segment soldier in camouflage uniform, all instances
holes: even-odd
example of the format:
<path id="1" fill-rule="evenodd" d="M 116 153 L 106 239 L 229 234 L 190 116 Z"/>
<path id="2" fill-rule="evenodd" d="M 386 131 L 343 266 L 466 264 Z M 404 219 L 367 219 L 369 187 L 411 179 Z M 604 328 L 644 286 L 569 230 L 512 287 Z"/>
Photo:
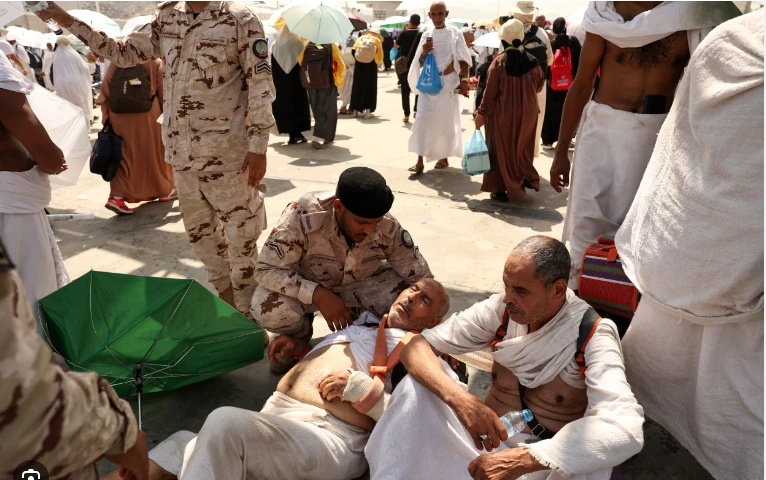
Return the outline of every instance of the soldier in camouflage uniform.
<path id="1" fill-rule="evenodd" d="M 263 26 L 249 7 L 235 2 L 167 2 L 160 4 L 151 24 L 117 42 L 69 15 L 55 4 L 39 14 L 43 19 L 52 17 L 88 45 L 95 54 L 109 59 L 120 67 L 136 66 L 154 58 L 161 58 L 164 64 L 163 141 L 166 153 L 165 161 L 172 165 L 185 227 L 193 252 L 207 266 L 209 279 L 222 298 L 249 317 L 249 306 L 256 284 L 253 274 L 257 256 L 256 240 L 267 223 L 263 204 L 265 187 L 258 184 L 265 174 L 268 137 L 274 123 L 271 107 L 275 95 Z M 200 11 L 197 4 L 208 4 Z"/>
<path id="2" fill-rule="evenodd" d="M 139 479 L 145 479 L 149 466 L 145 435 L 137 429 L 136 420 L 128 403 L 119 398 L 108 382 L 95 373 L 65 372 L 52 361 L 52 352 L 45 342 L 36 332 L 36 323 L 22 284 L 0 241 L 0 349 L 0 472 L 0 479 L 12 479 L 17 466 L 24 461 L 34 460 L 44 465 L 52 479 L 64 478 L 74 480 L 98 478 L 94 462 L 104 455 L 112 461 L 127 468 Z"/>
<path id="3" fill-rule="evenodd" d="M 313 312 L 320 311 L 332 330 L 338 330 L 350 324 L 363 311 L 372 311 L 379 317 L 388 312 L 400 292 L 419 279 L 433 277 L 428 265 L 415 245 L 410 235 L 388 211 L 393 202 L 393 195 L 380 174 L 366 167 L 354 167 L 344 171 L 339 180 L 336 194 L 316 192 L 306 194 L 288 206 L 265 243 L 256 266 L 255 277 L 259 284 L 252 301 L 252 318 L 267 331 L 294 335 L 306 339 L 311 337 Z"/>

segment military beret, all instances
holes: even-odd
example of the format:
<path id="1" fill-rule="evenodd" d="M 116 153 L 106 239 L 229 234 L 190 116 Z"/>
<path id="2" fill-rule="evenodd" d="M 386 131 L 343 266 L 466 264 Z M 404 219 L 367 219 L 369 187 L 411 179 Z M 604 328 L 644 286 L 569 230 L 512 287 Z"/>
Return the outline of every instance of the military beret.
<path id="1" fill-rule="evenodd" d="M 366 167 L 352 167 L 345 170 L 340 176 L 336 191 L 336 196 L 351 213 L 360 217 L 373 219 L 383 217 L 390 209 L 394 200 L 394 196 L 391 190 L 387 185 L 383 176 L 374 170 Z"/>

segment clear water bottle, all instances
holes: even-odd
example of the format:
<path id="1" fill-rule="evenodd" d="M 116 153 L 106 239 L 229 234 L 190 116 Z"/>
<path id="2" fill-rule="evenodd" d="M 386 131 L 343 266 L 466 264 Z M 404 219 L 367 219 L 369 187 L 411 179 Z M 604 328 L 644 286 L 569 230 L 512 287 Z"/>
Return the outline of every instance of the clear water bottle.
<path id="1" fill-rule="evenodd" d="M 534 418 L 532 413 L 528 408 L 521 411 L 511 411 L 500 417 L 500 419 L 506 429 L 509 438 L 523 431 L 526 427 L 528 422 Z"/>
<path id="2" fill-rule="evenodd" d="M 33 13 L 35 13 L 46 10 L 50 7 L 47 1 L 25 1 L 24 3 L 29 9 Z M 62 35 L 63 31 L 56 21 L 52 19 L 47 19 L 46 23 L 51 30 L 57 35 Z"/>

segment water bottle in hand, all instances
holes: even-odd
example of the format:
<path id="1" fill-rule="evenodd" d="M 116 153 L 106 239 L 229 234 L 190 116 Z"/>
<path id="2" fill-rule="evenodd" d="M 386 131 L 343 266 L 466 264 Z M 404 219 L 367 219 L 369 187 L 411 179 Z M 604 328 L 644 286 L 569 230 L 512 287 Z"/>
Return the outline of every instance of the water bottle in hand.
<path id="1" fill-rule="evenodd" d="M 526 427 L 528 422 L 534 418 L 532 413 L 528 408 L 521 411 L 511 411 L 500 417 L 500 419 L 506 429 L 509 438 L 523 431 Z"/>
<path id="2" fill-rule="evenodd" d="M 48 9 L 49 5 L 47 1 L 24 1 L 25 4 L 29 9 L 32 13 L 35 13 L 46 10 Z M 62 35 L 63 31 L 56 21 L 52 19 L 47 19 L 46 23 L 51 30 L 57 35 Z"/>

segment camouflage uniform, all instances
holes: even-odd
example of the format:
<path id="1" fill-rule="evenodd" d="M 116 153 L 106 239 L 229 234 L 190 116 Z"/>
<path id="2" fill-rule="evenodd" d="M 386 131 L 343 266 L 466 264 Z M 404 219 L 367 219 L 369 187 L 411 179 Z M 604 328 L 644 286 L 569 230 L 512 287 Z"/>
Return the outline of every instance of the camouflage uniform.
<path id="1" fill-rule="evenodd" d="M 255 278 L 259 284 L 252 301 L 252 318 L 263 328 L 271 332 L 305 335 L 311 326 L 304 315 L 318 310 L 312 303 L 314 290 L 319 285 L 335 292 L 356 315 L 369 310 L 380 316 L 388 312 L 391 305 L 401 291 L 419 279 L 433 277 L 428 265 L 409 235 L 392 215 L 386 214 L 376 228 L 373 234 L 360 243 L 350 247 L 340 229 L 333 210 L 334 194 L 314 192 L 305 195 L 287 207 L 265 243 L 256 267 Z"/>
<path id="2" fill-rule="evenodd" d="M 17 465 L 26 460 L 36 460 L 46 467 L 52 479 L 97 479 L 97 474 L 94 462 L 104 455 L 114 455 L 126 452 L 135 442 L 137 431 L 136 420 L 128 403 L 118 397 L 107 381 L 93 373 L 65 372 L 53 362 L 50 348 L 36 332 L 35 321 L 21 281 L 12 268 L 0 243 L 0 359 L 0 439 L 0 479 L 10 479 Z"/>
<path id="3" fill-rule="evenodd" d="M 128 36 L 125 41 L 115 41 L 75 19 L 69 30 L 90 46 L 94 53 L 106 57 L 120 67 L 130 67 L 158 57 L 163 61 L 164 98 L 162 128 L 167 162 L 172 165 L 186 232 L 196 256 L 207 266 L 209 280 L 220 293 L 233 286 L 235 305 L 243 314 L 249 315 L 250 300 L 256 285 L 251 273 L 257 260 L 256 240 L 266 223 L 262 191 L 248 186 L 243 175 L 237 174 L 248 152 L 266 154 L 269 134 L 275 124 L 271 108 L 275 95 L 263 26 L 255 14 L 246 5 L 224 1 L 211 3 L 194 19 L 188 2 L 166 2 L 160 5 L 151 24 Z"/>

